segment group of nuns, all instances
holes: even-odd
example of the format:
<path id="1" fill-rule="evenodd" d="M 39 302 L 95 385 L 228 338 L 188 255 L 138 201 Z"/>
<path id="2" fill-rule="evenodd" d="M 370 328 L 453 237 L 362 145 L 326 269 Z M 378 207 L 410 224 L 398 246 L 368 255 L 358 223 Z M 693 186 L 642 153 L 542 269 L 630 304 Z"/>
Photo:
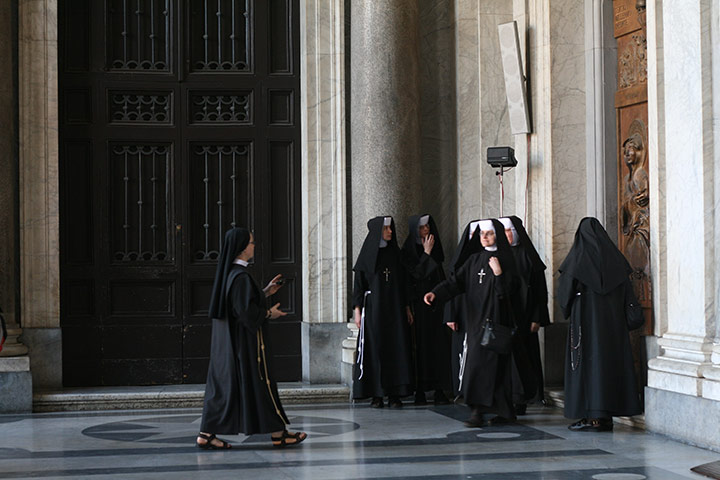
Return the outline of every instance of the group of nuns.
<path id="1" fill-rule="evenodd" d="M 433 390 L 435 403 L 447 403 L 446 390 L 463 397 L 472 414 L 465 424 L 472 427 L 512 422 L 529 401 L 543 400 L 543 382 L 537 331 L 549 322 L 544 265 L 518 217 L 473 221 L 466 227 L 445 276 L 443 269 L 444 254 L 436 224 L 429 214 L 410 217 L 408 238 L 399 249 L 392 217 L 375 217 L 368 222 L 368 233 L 354 267 L 353 311 L 359 331 L 352 397 L 371 400 L 372 407 L 383 407 L 386 395 L 390 407 L 402 407 L 401 398 L 415 393 L 416 404 L 426 403 L 425 392 Z M 565 317 L 570 319 L 565 374 L 565 415 L 580 419 L 568 428 L 580 431 L 612 430 L 612 416 L 634 415 L 641 411 L 627 331 L 642 325 L 642 313 L 629 282 L 630 265 L 595 218 L 586 218 L 581 221 L 571 250 L 560 268 L 558 299 Z M 268 350 L 268 321 L 284 316 L 279 303 L 269 307 L 266 299 L 283 287 L 283 276 L 277 275 L 262 289 L 251 273 L 256 238 L 247 228 L 227 230 L 219 257 L 209 309 L 212 325 L 211 348 L 201 427 L 195 444 L 203 450 L 230 449 L 231 444 L 215 435 L 269 433 L 274 447 L 299 445 L 308 434 L 288 431 L 289 420 L 280 401 Z M 497 331 L 515 331 L 507 350 L 499 354 L 487 340 L 490 324 Z"/>
<path id="2" fill-rule="evenodd" d="M 445 273 L 443 266 L 445 257 L 436 224 L 429 214 L 411 216 L 407 238 L 400 249 L 392 216 L 375 217 L 367 223 L 368 232 L 353 269 L 355 273 L 352 301 L 354 320 L 359 330 L 354 370 L 353 399 L 370 399 L 371 407 L 382 408 L 386 396 L 390 408 L 402 408 L 401 398 L 415 393 L 415 404 L 425 404 L 427 391 L 433 391 L 435 404 L 447 403 L 446 390 L 462 398 L 472 413 L 465 423 L 469 428 L 508 423 L 525 413 L 527 404 L 545 400 L 538 330 L 550 323 L 544 264 L 518 216 L 472 221 L 466 227 Z M 558 297 L 565 317 L 570 320 L 566 359 L 565 416 L 579 420 L 568 427 L 577 431 L 612 431 L 612 416 L 636 415 L 641 410 L 627 330 L 636 328 L 639 306 L 629 281 L 630 266 L 622 253 L 618 250 L 596 218 L 584 218 L 580 224 L 571 250 L 561 266 Z M 510 339 L 501 349 L 488 339 L 507 331 Z"/>

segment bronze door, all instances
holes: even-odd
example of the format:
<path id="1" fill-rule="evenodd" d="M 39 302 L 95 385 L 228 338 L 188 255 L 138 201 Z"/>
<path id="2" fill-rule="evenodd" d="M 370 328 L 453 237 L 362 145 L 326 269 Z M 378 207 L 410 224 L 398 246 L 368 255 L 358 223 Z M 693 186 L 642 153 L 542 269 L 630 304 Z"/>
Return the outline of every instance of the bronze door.
<path id="1" fill-rule="evenodd" d="M 59 6 L 60 59 L 61 321 L 63 332 L 63 376 L 65 385 L 130 385 L 205 382 L 210 328 L 207 307 L 223 232 L 234 225 L 251 227 L 257 238 L 255 277 L 261 282 L 280 272 L 289 280 L 272 301 L 280 301 L 289 315 L 271 324 L 277 381 L 301 379 L 300 331 L 301 309 L 300 213 L 299 30 L 297 0 L 252 1 L 248 0 L 63 0 Z"/>

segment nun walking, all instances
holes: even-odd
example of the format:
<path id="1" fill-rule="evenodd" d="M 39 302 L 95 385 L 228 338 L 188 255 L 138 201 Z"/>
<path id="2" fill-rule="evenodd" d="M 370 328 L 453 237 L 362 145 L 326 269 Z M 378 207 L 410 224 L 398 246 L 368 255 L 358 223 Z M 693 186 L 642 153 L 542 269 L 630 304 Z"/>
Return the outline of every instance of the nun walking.
<path id="1" fill-rule="evenodd" d="M 409 395 L 413 392 L 413 371 L 411 350 L 410 329 L 413 319 L 409 301 L 407 277 L 397 242 L 393 217 L 379 216 L 368 221 L 368 232 L 353 269 L 355 273 L 352 301 L 355 323 L 359 330 L 353 387 L 353 398 L 357 400 L 371 398 L 371 407 L 380 408 L 384 406 L 383 397 L 388 396 L 388 405 L 392 408 L 402 408 L 401 397 Z"/>
<path id="2" fill-rule="evenodd" d="M 471 409 L 471 417 L 464 423 L 469 427 L 476 427 L 513 422 L 516 418 L 512 402 L 512 361 L 510 333 L 514 325 L 513 311 L 510 302 L 517 283 L 514 273 L 514 263 L 502 224 L 496 220 L 482 220 L 479 225 L 483 250 L 470 256 L 457 272 L 425 295 L 425 303 L 431 305 L 449 300 L 464 292 L 467 315 L 466 354 L 462 365 L 461 390 L 466 403 Z M 489 341 L 490 337 L 499 339 L 502 332 L 508 332 L 502 345 Z M 495 414 L 492 418 L 486 420 L 485 414 Z"/>
<path id="3" fill-rule="evenodd" d="M 571 249 L 560 267 L 558 299 L 565 317 L 570 323 L 565 362 L 565 418 L 580 419 L 568 427 L 572 430 L 592 432 L 609 431 L 613 429 L 612 416 L 631 416 L 641 413 L 642 408 L 636 382 L 633 358 L 628 331 L 642 326 L 644 319 L 629 278 L 632 270 L 627 260 L 614 244 L 598 220 L 587 216 L 580 223 Z"/>
<path id="4" fill-rule="evenodd" d="M 255 244 L 253 234 L 245 228 L 234 228 L 226 232 L 217 268 L 210 304 L 209 315 L 212 319 L 212 334 L 210 358 L 204 401 L 201 429 L 195 444 L 202 449 L 228 449 L 232 447 L 228 442 L 217 438 L 217 434 L 235 435 L 241 433 L 248 435 L 262 433 L 271 433 L 272 446 L 283 447 L 300 443 L 308 436 L 303 432 L 289 432 L 286 428 L 289 422 L 280 402 L 277 387 L 267 360 L 270 355 L 266 348 L 268 320 L 278 318 L 286 314 L 279 309 L 279 303 L 267 309 L 265 297 L 271 296 L 281 288 L 282 278 L 279 274 L 262 290 L 248 271 L 249 262 L 253 259 Z"/>

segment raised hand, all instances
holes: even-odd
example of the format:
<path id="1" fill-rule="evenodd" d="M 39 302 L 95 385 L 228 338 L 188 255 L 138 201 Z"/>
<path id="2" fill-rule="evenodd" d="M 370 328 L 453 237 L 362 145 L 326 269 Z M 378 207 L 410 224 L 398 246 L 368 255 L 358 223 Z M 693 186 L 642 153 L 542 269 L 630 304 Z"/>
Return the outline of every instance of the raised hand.
<path id="1" fill-rule="evenodd" d="M 427 255 L 430 255 L 435 243 L 434 236 L 435 235 L 429 234 L 427 236 L 422 239 L 422 243 L 424 251 Z"/>
<path id="2" fill-rule="evenodd" d="M 493 272 L 495 276 L 498 276 L 502 274 L 502 268 L 501 268 L 499 260 L 495 257 L 491 257 L 489 260 L 489 265 Z"/>
<path id="3" fill-rule="evenodd" d="M 273 278 L 263 290 L 266 297 L 270 296 L 276 293 L 282 286 L 282 274 L 278 274 Z"/>
<path id="4" fill-rule="evenodd" d="M 424 302 L 428 305 L 432 305 L 436 297 L 436 296 L 433 292 L 429 292 L 425 294 L 424 298 Z"/>

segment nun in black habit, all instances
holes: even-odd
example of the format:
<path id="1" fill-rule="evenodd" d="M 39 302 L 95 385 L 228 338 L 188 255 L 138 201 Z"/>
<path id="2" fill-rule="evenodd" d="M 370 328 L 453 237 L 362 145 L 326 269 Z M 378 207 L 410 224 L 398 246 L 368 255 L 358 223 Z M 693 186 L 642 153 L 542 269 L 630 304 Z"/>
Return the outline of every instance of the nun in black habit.
<path id="1" fill-rule="evenodd" d="M 550 324 L 548 308 L 548 295 L 545 274 L 546 267 L 531 241 L 520 219 L 516 215 L 499 219 L 505 228 L 505 232 L 511 247 L 519 281 L 519 288 L 513 304 L 518 329 L 514 354 L 516 369 L 513 376 L 513 396 L 516 413 L 521 415 L 526 412 L 527 402 L 542 402 L 544 398 L 544 382 L 538 334 L 539 329 Z"/>
<path id="2" fill-rule="evenodd" d="M 451 390 L 450 343 L 450 330 L 444 325 L 441 311 L 430 308 L 423 301 L 423 295 L 445 279 L 443 267 L 444 253 L 437 227 L 433 219 L 429 214 L 412 216 L 409 220 L 409 232 L 402 249 L 403 263 L 409 274 L 409 284 L 414 321 L 412 327 L 414 333 L 416 382 L 415 404 L 421 405 L 426 403 L 425 391 L 434 390 L 434 404 L 445 404 L 450 403 L 443 390 Z"/>
<path id="3" fill-rule="evenodd" d="M 353 269 L 355 273 L 352 304 L 356 326 L 360 329 L 357 347 L 357 357 L 354 371 L 353 398 L 357 400 L 371 397 L 371 407 L 383 408 L 383 396 L 388 396 L 389 407 L 402 408 L 400 397 L 410 395 L 413 389 L 413 373 L 410 334 L 410 326 L 413 321 L 409 300 L 407 275 L 401 259 L 401 253 L 396 240 L 395 227 L 392 217 L 381 217 L 368 220 L 368 232 Z"/>
<path id="4" fill-rule="evenodd" d="M 642 311 L 634 294 L 629 278 L 631 267 L 623 255 L 615 246 L 598 220 L 587 216 L 580 222 L 572 248 L 560 267 L 558 297 L 564 316 L 570 320 L 565 367 L 565 417 L 581 419 L 568 427 L 573 431 L 612 431 L 612 416 L 631 416 L 641 413 L 642 407 L 638 393 L 628 331 L 642 325 Z M 639 318 L 639 324 L 634 321 Z"/>
<path id="5" fill-rule="evenodd" d="M 272 371 L 267 362 L 270 353 L 266 351 L 267 327 L 268 320 L 286 315 L 279 308 L 279 303 L 267 309 L 265 297 L 277 293 L 282 283 L 282 278 L 279 274 L 262 290 L 248 271 L 248 263 L 254 256 L 254 237 L 246 228 L 234 228 L 226 232 L 217 268 L 208 316 L 212 318 L 211 350 L 200 433 L 196 441 L 198 447 L 204 449 L 223 449 L 232 448 L 230 444 L 216 437 L 216 434 L 243 434 L 271 433 L 272 445 L 282 447 L 302 442 L 308 436 L 303 432 L 290 433 L 285 429 L 289 422 L 280 401 L 276 384 L 272 379 Z"/>
<path id="6" fill-rule="evenodd" d="M 471 255 L 454 276 L 449 278 L 425 295 L 425 301 L 429 306 L 436 302 L 444 302 L 464 292 L 467 311 L 467 352 L 462 369 L 462 380 L 461 389 L 466 404 L 471 407 L 472 413 L 465 425 L 474 427 L 511 422 L 516 419 L 512 402 L 511 353 L 500 354 L 481 345 L 486 319 L 511 328 L 514 324 L 513 313 L 510 302 L 517 283 L 514 272 L 514 263 L 502 224 L 496 220 L 485 220 L 480 222 L 482 251 Z M 495 413 L 495 417 L 486 422 L 482 416 L 486 413 Z"/>
<path id="7" fill-rule="evenodd" d="M 451 330 L 451 369 L 453 394 L 459 397 L 461 395 L 460 388 L 460 367 L 464 349 L 466 328 L 465 330 L 467 312 L 464 294 L 460 294 L 449 301 L 444 305 L 443 321 Z M 472 254 L 482 251 L 480 240 L 480 232 L 478 228 L 479 220 L 473 220 L 465 227 L 448 268 L 448 275 L 451 279 L 464 263 Z"/>

